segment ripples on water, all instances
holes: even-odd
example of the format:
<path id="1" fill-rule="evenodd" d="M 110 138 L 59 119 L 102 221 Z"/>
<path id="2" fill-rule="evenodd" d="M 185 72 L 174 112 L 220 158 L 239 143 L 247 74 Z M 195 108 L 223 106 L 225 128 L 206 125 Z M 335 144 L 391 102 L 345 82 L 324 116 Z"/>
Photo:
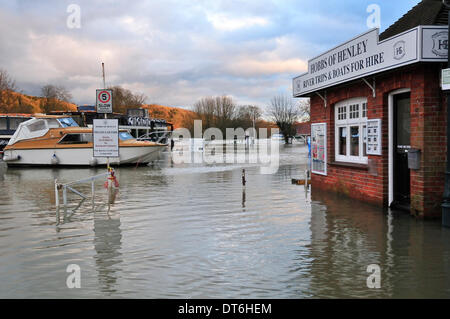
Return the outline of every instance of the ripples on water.
<path id="1" fill-rule="evenodd" d="M 167 152 L 158 163 L 148 167 L 117 169 L 121 189 L 109 214 L 103 206 L 92 214 L 87 204 L 60 225 L 56 224 L 53 182 L 55 178 L 64 182 L 104 172 L 96 169 L 8 169 L 0 179 L 0 298 L 136 297 L 155 298 L 223 298 L 414 297 L 450 297 L 450 230 L 440 228 L 439 222 L 421 222 L 397 212 L 387 212 L 347 199 L 315 191 L 312 202 L 302 186 L 291 185 L 291 178 L 301 177 L 306 167 L 306 151 L 304 147 L 282 148 L 278 174 L 262 176 L 258 168 L 250 165 L 175 165 Z M 376 291 L 368 289 L 366 267 L 371 264 L 380 264 L 382 271 L 382 289 Z M 70 263 L 81 266 L 81 289 L 68 289 L 66 268 Z M 100 181 L 96 190 L 99 202 L 107 197 Z M 247 184 L 244 189 L 241 184 L 241 172 L 244 167 L 247 174 Z M 89 194 L 90 185 L 76 188 Z"/>

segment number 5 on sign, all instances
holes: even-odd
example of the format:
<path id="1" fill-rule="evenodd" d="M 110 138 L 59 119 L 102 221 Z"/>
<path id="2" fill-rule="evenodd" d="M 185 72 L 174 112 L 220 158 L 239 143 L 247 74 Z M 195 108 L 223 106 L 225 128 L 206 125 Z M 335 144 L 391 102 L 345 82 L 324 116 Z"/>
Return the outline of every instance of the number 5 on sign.
<path id="1" fill-rule="evenodd" d="M 112 113 L 113 111 L 112 94 L 112 90 L 108 89 L 97 89 L 96 92 L 96 108 L 98 113 Z"/>

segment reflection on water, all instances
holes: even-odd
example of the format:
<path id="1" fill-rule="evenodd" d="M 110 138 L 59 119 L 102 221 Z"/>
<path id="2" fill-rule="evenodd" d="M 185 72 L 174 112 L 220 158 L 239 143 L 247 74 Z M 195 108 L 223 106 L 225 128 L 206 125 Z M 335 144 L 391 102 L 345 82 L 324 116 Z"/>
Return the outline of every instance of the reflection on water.
<path id="1" fill-rule="evenodd" d="M 442 298 L 450 298 L 450 231 L 441 227 L 439 222 L 424 222 L 415 220 L 401 212 L 382 212 L 377 208 L 359 203 L 333 194 L 315 191 L 313 195 L 311 222 L 312 239 L 310 246 L 311 256 L 314 260 L 311 270 L 311 291 L 313 295 L 324 297 L 371 297 L 394 298 L 419 298 L 423 297 Z M 368 290 L 364 285 L 368 275 L 366 271 L 369 264 L 375 264 L 381 266 L 382 290 Z M 324 279 L 330 285 L 323 285 Z"/>
<path id="2" fill-rule="evenodd" d="M 291 178 L 302 177 L 306 168 L 306 149 L 300 146 L 281 149 L 280 168 L 275 175 L 261 175 L 258 167 L 244 164 L 227 165 L 175 164 L 168 153 L 158 162 L 149 167 L 117 169 L 120 189 L 109 212 L 105 204 L 93 212 L 88 202 L 61 224 L 56 226 L 54 179 L 63 182 L 102 173 L 99 169 L 8 169 L 0 181 L 0 298 L 138 297 L 153 298 L 303 298 L 370 297 L 381 298 L 422 297 L 450 298 L 450 230 L 441 228 L 439 222 L 417 221 L 401 213 L 381 210 L 358 202 L 315 190 L 305 193 L 304 186 L 291 185 Z M 378 290 L 367 289 L 367 267 L 370 263 L 379 265 L 382 273 L 382 288 Z M 67 289 L 68 264 L 78 264 L 81 268 L 81 289 Z M 97 202 L 107 200 L 102 180 L 96 186 Z M 90 184 L 77 186 L 79 191 L 90 195 Z M 246 171 L 246 185 L 242 186 L 242 168 Z M 70 194 L 69 201 L 75 203 L 76 196 Z"/>
<path id="3" fill-rule="evenodd" d="M 122 236 L 120 226 L 120 216 L 112 217 L 108 214 L 96 214 L 94 218 L 94 245 L 96 253 L 94 257 L 98 274 L 99 288 L 101 292 L 110 294 L 116 292 L 117 278 L 117 270 L 120 270 L 121 256 L 120 252 Z"/>

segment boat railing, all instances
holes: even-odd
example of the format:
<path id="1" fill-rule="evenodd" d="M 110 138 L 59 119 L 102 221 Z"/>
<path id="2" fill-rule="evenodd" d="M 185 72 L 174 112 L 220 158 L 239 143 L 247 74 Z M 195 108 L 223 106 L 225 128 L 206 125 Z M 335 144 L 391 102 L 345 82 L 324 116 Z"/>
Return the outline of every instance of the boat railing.
<path id="1" fill-rule="evenodd" d="M 168 144 L 168 142 L 172 135 L 172 131 L 155 131 L 143 135 L 137 138 L 138 141 L 150 141 L 163 144 Z"/>

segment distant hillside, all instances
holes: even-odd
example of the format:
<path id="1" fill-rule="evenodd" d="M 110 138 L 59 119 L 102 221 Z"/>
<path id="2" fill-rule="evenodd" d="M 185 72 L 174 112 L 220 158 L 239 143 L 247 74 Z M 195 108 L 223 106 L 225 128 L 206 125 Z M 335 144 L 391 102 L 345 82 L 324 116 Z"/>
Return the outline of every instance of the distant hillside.
<path id="1" fill-rule="evenodd" d="M 0 107 L 0 113 L 41 113 L 45 112 L 45 107 L 47 103 L 46 99 L 42 97 L 37 97 L 31 96 L 16 92 L 3 92 L 0 96 L 1 100 Z M 57 109 L 54 109 L 54 111 L 76 111 L 77 107 L 75 104 L 57 100 L 52 102 Z"/>
<path id="2" fill-rule="evenodd" d="M 168 122 L 174 124 L 174 128 L 180 128 L 185 127 L 186 124 L 196 118 L 196 113 L 185 109 L 165 106 L 153 104 L 149 105 L 144 105 L 143 108 L 148 109 L 151 117 L 155 118 L 164 119 Z"/>

